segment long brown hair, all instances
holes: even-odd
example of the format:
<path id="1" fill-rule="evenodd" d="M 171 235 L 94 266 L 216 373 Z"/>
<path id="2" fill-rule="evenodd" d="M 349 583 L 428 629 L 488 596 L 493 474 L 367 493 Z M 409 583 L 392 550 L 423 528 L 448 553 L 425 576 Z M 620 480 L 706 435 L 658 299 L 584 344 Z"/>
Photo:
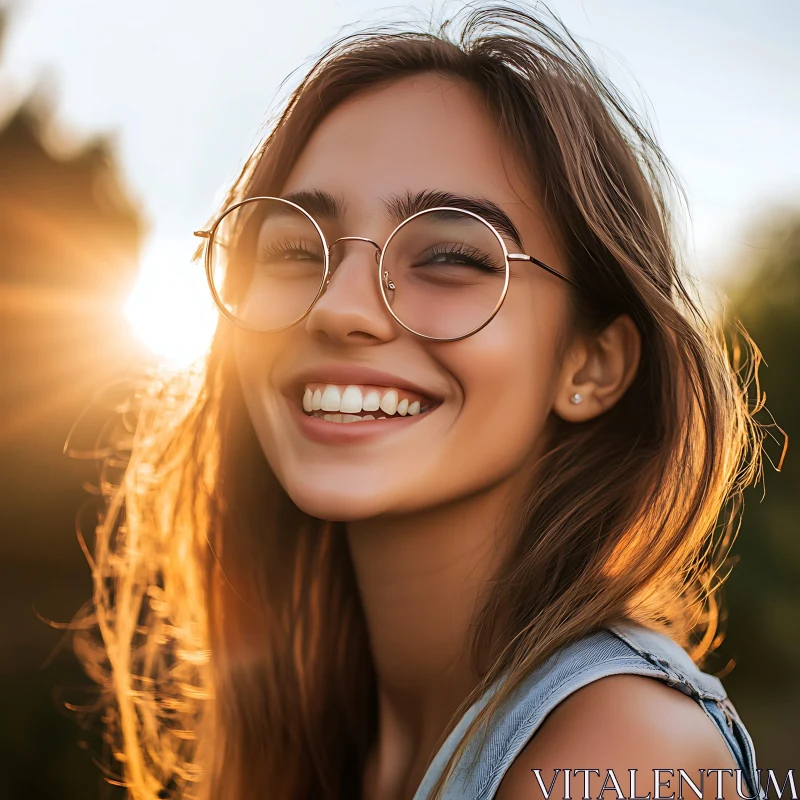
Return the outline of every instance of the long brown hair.
<path id="1" fill-rule="evenodd" d="M 572 276 L 584 288 L 573 297 L 575 323 L 599 330 L 621 312 L 631 315 L 642 335 L 642 359 L 635 381 L 614 409 L 585 424 L 558 422 L 537 473 L 536 488 L 520 511 L 515 549 L 503 567 L 475 626 L 472 653 L 481 682 L 454 715 L 450 726 L 501 675 L 507 679 L 474 722 L 462 744 L 481 727 L 526 675 L 557 648 L 602 626 L 627 618 L 667 631 L 699 660 L 716 645 L 719 615 L 716 594 L 737 517 L 740 491 L 757 477 L 762 432 L 753 419 L 747 389 L 758 355 L 732 365 L 724 337 L 707 319 L 682 271 L 671 233 L 674 175 L 646 127 L 558 21 L 514 6 L 472 8 L 430 32 L 382 29 L 344 36 L 313 65 L 227 195 L 226 204 L 251 194 L 276 194 L 314 129 L 336 105 L 355 94 L 412 74 L 432 71 L 469 83 L 481 92 L 563 237 Z M 132 798 L 350 798 L 358 796 L 365 757 L 376 732 L 376 684 L 363 615 L 342 525 L 311 518 L 299 511 L 274 478 L 249 421 L 230 353 L 231 329 L 221 322 L 206 361 L 176 387 L 164 378 L 152 382 L 125 411 L 136 415 L 128 466 L 118 488 L 110 487 L 91 562 L 96 585 L 90 619 L 101 632 L 100 646 L 91 646 L 88 624 L 79 636 L 81 654 L 108 694 L 107 723 Z"/>

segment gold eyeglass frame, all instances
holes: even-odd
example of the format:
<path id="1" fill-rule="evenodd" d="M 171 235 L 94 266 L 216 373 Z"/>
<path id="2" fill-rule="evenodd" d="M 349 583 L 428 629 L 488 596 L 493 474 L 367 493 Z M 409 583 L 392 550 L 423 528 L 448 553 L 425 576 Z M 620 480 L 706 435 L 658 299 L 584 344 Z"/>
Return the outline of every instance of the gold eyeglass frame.
<path id="1" fill-rule="evenodd" d="M 365 241 L 376 247 L 376 258 L 378 269 L 378 281 L 383 301 L 392 318 L 403 328 L 413 334 L 427 340 L 444 342 L 459 341 L 475 334 L 488 325 L 498 313 L 507 295 L 510 281 L 510 261 L 526 261 L 535 265 L 575 287 L 580 288 L 575 281 L 532 256 L 522 253 L 509 253 L 505 242 L 492 224 L 476 213 L 460 208 L 444 206 L 425 209 L 410 216 L 399 224 L 390 234 L 382 248 L 374 241 L 365 237 L 349 236 L 338 238 L 329 246 L 321 228 L 313 216 L 300 206 L 282 198 L 267 196 L 260 196 L 245 199 L 232 205 L 219 215 L 209 230 L 196 230 L 193 235 L 206 240 L 204 263 L 207 280 L 216 306 L 226 319 L 241 329 L 256 333 L 277 333 L 298 324 L 308 316 L 326 289 L 333 274 L 330 268 L 330 254 L 333 247 L 341 241 Z M 385 292 L 395 289 L 390 275 L 383 267 L 384 254 L 392 240 L 406 224 L 423 215 L 438 211 L 449 211 L 467 215 L 484 224 L 495 236 L 503 252 L 505 261 L 505 273 L 502 293 L 494 309 L 484 322 L 467 333 L 456 337 L 435 337 L 418 332 L 404 323 L 393 310 Z M 324 251 L 324 270 L 317 293 L 306 311 L 292 322 L 277 328 L 264 330 L 246 325 L 227 309 L 214 283 L 213 276 L 213 251 L 214 237 L 222 221 L 229 213 L 249 203 L 265 200 L 276 201 L 287 204 L 303 214 L 311 223 L 320 237 Z"/>

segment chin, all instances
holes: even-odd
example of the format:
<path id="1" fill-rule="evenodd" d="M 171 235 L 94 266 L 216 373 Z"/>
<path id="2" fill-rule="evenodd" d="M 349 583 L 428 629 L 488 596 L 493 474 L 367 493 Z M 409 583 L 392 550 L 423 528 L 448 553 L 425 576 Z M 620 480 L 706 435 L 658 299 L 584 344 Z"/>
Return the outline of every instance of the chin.
<path id="1" fill-rule="evenodd" d="M 387 516 L 414 514 L 448 500 L 433 494 L 419 483 L 399 482 L 396 475 L 377 476 L 374 471 L 369 476 L 360 471 L 353 472 L 341 469 L 333 476 L 330 471 L 316 479 L 311 475 L 278 475 L 278 479 L 289 497 L 303 512 L 316 518 L 336 522 L 355 522 Z"/>
<path id="2" fill-rule="evenodd" d="M 313 517 L 334 522 L 351 522 L 373 518 L 394 511 L 382 493 L 374 490 L 367 493 L 363 491 L 353 491 L 353 486 L 347 487 L 332 485 L 322 486 L 306 481 L 281 481 L 289 497 L 301 511 Z"/>

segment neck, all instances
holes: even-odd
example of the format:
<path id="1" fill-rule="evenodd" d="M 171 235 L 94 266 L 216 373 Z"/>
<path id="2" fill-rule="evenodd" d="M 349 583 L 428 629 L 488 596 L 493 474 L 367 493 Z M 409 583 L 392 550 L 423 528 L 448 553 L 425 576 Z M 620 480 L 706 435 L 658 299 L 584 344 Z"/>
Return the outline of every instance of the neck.
<path id="1" fill-rule="evenodd" d="M 365 775 L 365 798 L 402 796 L 416 787 L 453 712 L 480 680 L 471 663 L 471 626 L 488 595 L 490 583 L 509 543 L 507 509 L 515 507 L 516 487 L 508 481 L 478 495 L 417 514 L 347 524 L 347 535 L 369 633 L 378 686 L 379 720 L 378 738 Z"/>

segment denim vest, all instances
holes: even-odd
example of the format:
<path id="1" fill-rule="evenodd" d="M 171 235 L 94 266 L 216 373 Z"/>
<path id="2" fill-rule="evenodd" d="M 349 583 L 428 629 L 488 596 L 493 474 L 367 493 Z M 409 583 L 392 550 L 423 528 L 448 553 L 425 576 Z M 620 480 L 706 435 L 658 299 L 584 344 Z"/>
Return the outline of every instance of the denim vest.
<path id="1" fill-rule="evenodd" d="M 466 769 L 480 744 L 481 732 L 473 738 L 445 786 L 443 800 L 488 800 L 494 797 L 504 775 L 513 761 L 556 705 L 578 689 L 602 677 L 618 674 L 632 674 L 648 676 L 661 680 L 696 700 L 722 735 L 744 779 L 743 794 L 765 798 L 759 783 L 753 742 L 730 701 L 719 679 L 701 671 L 682 647 L 667 636 L 638 625 L 624 624 L 596 631 L 559 650 L 529 675 L 490 721 L 484 746 L 472 771 Z M 497 687 L 495 683 L 463 716 L 433 758 L 412 800 L 425 800 L 470 723 Z M 716 796 L 716 777 L 708 777 L 704 795 Z M 572 796 L 583 796 L 582 776 L 573 787 Z M 661 789 L 665 795 L 676 793 L 677 773 L 669 788 Z M 558 798 L 563 790 L 560 778 L 554 786 L 553 797 Z M 627 794 L 627 775 L 621 785 Z M 695 797 L 687 785 L 688 797 Z M 682 765 L 668 765 L 677 770 Z"/>

